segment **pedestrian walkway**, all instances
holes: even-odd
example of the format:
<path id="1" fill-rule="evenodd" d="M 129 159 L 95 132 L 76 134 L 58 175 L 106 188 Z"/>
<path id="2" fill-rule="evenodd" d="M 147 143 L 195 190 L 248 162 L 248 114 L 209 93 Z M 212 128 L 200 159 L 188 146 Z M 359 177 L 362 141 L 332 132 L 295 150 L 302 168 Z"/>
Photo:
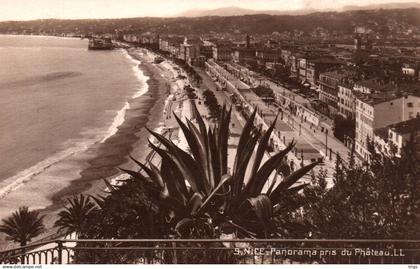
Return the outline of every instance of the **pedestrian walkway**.
<path id="1" fill-rule="evenodd" d="M 287 121 L 287 120 L 282 113 L 278 113 L 272 106 L 271 107 L 266 103 L 250 89 L 246 90 L 239 90 L 244 97 L 249 103 L 249 104 L 258 108 L 258 114 L 267 125 L 271 125 L 275 118 L 277 114 L 279 114 L 275 127 L 275 133 L 282 142 L 282 144 L 286 145 L 293 141 L 297 142 L 296 143 L 294 153 L 300 164 L 301 163 L 308 164 L 319 159 L 323 157 L 313 145 L 307 141 L 305 137 L 299 135 L 298 131 L 293 128 Z"/>
<path id="2" fill-rule="evenodd" d="M 228 167 L 233 167 L 236 154 L 237 147 L 242 129 L 245 122 L 241 120 L 239 114 L 236 110 L 234 106 L 232 106 L 231 126 L 230 133 L 228 151 Z M 215 94 L 216 98 L 221 105 L 225 104 L 230 107 L 231 103 L 225 92 L 218 89 L 214 81 L 201 69 L 195 67 L 195 71 L 199 74 L 202 79 L 200 86 L 196 88 L 199 98 L 198 100 L 202 99 L 202 94 L 206 88 L 211 91 Z M 207 114 L 208 112 L 206 107 L 204 107 L 204 102 L 200 102 L 203 104 L 197 106 L 199 112 L 203 115 Z"/>
<path id="3" fill-rule="evenodd" d="M 312 143 L 323 156 L 330 161 L 335 162 L 336 157 L 338 153 L 344 160 L 349 155 L 350 149 L 348 148 L 340 141 L 334 136 L 331 130 L 327 133 L 325 131 L 321 131 L 321 127 L 319 126 L 317 127 L 294 114 L 286 107 L 280 107 L 288 116 L 292 124 L 295 129 L 299 129 L 300 134 L 305 135 Z M 275 84 L 275 83 L 265 80 L 264 85 L 278 92 L 284 93 L 285 99 L 292 94 L 296 95 L 286 88 Z M 301 99 L 304 97 L 297 96 Z"/>

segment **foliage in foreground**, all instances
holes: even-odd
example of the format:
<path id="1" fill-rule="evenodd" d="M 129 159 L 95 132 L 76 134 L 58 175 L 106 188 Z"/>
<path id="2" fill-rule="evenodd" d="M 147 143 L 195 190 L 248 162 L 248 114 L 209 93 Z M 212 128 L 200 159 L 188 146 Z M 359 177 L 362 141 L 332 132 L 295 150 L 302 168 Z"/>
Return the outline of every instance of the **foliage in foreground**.
<path id="1" fill-rule="evenodd" d="M 218 238 L 223 234 L 234 234 L 234 237 L 255 237 L 264 238 L 281 236 L 283 230 L 277 218 L 282 219 L 282 214 L 295 211 L 303 205 L 299 192 L 308 185 L 296 183 L 318 163 L 313 163 L 290 174 L 286 161 L 286 155 L 293 149 L 293 143 L 264 162 L 263 158 L 275 123 L 264 133 L 254 127 L 255 111 L 251 116 L 243 129 L 235 156 L 235 165 L 229 173 L 228 164 L 228 144 L 231 110 L 223 108 L 217 123 L 212 127 L 207 127 L 194 106 L 197 125 L 187 119 L 185 123 L 175 116 L 189 146 L 189 152 L 180 148 L 171 141 L 156 132 L 150 131 L 160 144 L 149 143 L 151 148 L 161 157 L 160 168 L 152 163 L 141 163 L 133 159 L 140 167 L 140 172 L 121 169 L 132 177 L 116 186 L 106 183 L 111 194 L 105 197 L 94 198 L 98 208 L 93 210 L 91 198 L 81 196 L 72 200 L 70 205 L 61 212 L 57 225 L 68 231 L 75 232 L 86 238 Z M 135 261 L 138 254 L 129 252 L 112 255 L 105 253 L 94 256 L 79 250 L 74 257 L 80 262 L 91 262 Z M 214 257 L 208 254 L 189 253 L 182 251 L 175 256 L 168 252 L 164 259 L 176 259 L 179 263 L 185 255 L 197 261 L 221 259 L 216 252 Z M 153 260 L 153 253 L 149 253 L 147 257 Z M 222 257 L 230 260 L 232 257 Z"/>
<path id="2" fill-rule="evenodd" d="M 43 224 L 43 217 L 45 216 L 40 216 L 38 211 L 29 211 L 28 207 L 21 207 L 9 217 L 3 220 L 3 224 L 0 227 L 0 232 L 7 234 L 6 240 L 7 239 L 20 244 L 20 246 L 25 246 L 35 237 L 39 236 L 43 232 L 45 228 Z"/>
<path id="3" fill-rule="evenodd" d="M 420 173 L 419 160 L 416 154 L 414 145 L 410 143 L 404 148 L 401 159 L 393 154 L 383 154 L 371 149 L 371 161 L 367 163 L 357 164 L 351 155 L 348 163 L 338 158 L 334 177 L 334 185 L 331 189 L 327 190 L 324 184 L 318 182 L 305 191 L 306 197 L 312 197 L 313 202 L 305 208 L 303 217 L 312 223 L 312 236 L 316 238 L 334 238 L 385 239 L 420 239 L 420 232 L 418 228 L 420 224 Z"/>
<path id="4" fill-rule="evenodd" d="M 231 111 L 223 107 L 218 122 L 212 127 L 207 127 L 197 110 L 197 125 L 187 119 L 185 123 L 175 116 L 187 141 L 190 153 L 182 149 L 166 138 L 156 132 L 150 131 L 160 144 L 159 147 L 150 141 L 150 146 L 162 159 L 160 167 L 152 163 L 141 163 L 133 159 L 140 167 L 140 172 L 121 169 L 132 177 L 117 186 L 108 185 L 110 196 L 95 198 L 99 210 L 92 210 L 91 201 L 80 198 L 73 200 L 73 205 L 61 212 L 57 225 L 90 238 L 218 238 L 222 233 L 233 234 L 238 237 L 264 238 L 283 236 L 285 231 L 281 226 L 293 227 L 293 219 L 286 216 L 300 208 L 305 202 L 299 193 L 308 184 L 298 184 L 298 180 L 318 164 L 313 163 L 290 174 L 286 161 L 286 157 L 293 147 L 293 143 L 264 162 L 263 158 L 275 123 L 270 126 L 266 132 L 262 132 L 254 127 L 255 111 L 250 117 L 243 129 L 235 155 L 234 165 L 230 172 L 228 166 L 228 142 Z"/>
<path id="5" fill-rule="evenodd" d="M 185 123 L 175 116 L 188 144 L 191 154 L 182 149 L 171 141 L 156 132 L 150 131 L 153 136 L 158 140 L 161 146 L 150 143 L 151 148 L 162 158 L 160 169 L 150 162 L 145 164 L 134 160 L 141 168 L 141 172 L 122 170 L 132 176 L 134 182 L 145 190 L 145 194 L 153 207 L 164 214 L 169 224 L 179 237 L 218 237 L 215 233 L 230 232 L 234 231 L 239 237 L 278 237 L 280 229 L 274 219 L 286 210 L 295 210 L 302 206 L 299 199 L 294 199 L 300 190 L 304 189 L 306 184 L 295 185 L 299 179 L 311 170 L 318 163 L 313 163 L 289 174 L 285 161 L 286 155 L 295 147 L 293 143 L 267 160 L 263 164 L 263 158 L 276 121 L 260 136 L 260 131 L 254 127 L 256 111 L 250 117 L 243 129 L 239 141 L 232 170 L 228 173 L 228 145 L 231 111 L 224 107 L 216 124 L 212 127 L 207 127 L 198 112 L 196 119 L 197 125 L 188 119 Z M 282 180 L 270 180 L 275 173 L 282 175 Z"/>
<path id="6" fill-rule="evenodd" d="M 55 226 L 59 228 L 59 232 L 64 231 L 66 235 L 74 233 L 76 234 L 78 238 L 83 238 L 87 230 L 87 223 L 90 218 L 94 215 L 96 208 L 95 204 L 90 198 L 85 196 L 81 194 L 78 196 L 68 200 L 69 205 L 64 208 L 58 215 L 59 219 L 55 222 Z"/>

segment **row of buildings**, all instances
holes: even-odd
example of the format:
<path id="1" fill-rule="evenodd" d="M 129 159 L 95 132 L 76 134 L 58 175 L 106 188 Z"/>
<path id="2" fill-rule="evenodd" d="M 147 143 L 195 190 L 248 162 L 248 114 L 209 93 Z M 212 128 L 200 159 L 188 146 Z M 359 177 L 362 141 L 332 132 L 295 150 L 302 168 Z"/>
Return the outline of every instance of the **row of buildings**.
<path id="1" fill-rule="evenodd" d="M 255 42 L 248 36 L 241 42 L 218 39 L 208 39 L 189 36 L 124 35 L 124 41 L 152 46 L 164 53 L 193 65 L 203 66 L 210 59 L 223 64 L 231 74 L 252 87 L 265 84 L 273 80 L 261 75 L 261 71 L 270 71 L 274 74 L 276 69 L 287 70 L 288 78 L 298 83 L 304 102 L 294 102 L 294 110 L 307 118 L 311 118 L 314 123 L 321 124 L 322 118 L 332 120 L 338 116 L 353 122 L 355 127 L 353 140 L 348 146 L 354 146 L 357 153 L 364 159 L 369 159 L 368 141 L 375 141 L 388 151 L 390 147 L 383 146 L 392 142 L 390 131 L 399 133 L 391 136 L 408 139 L 407 134 L 398 132 L 418 130 L 420 125 L 417 119 L 420 117 L 420 107 L 419 60 L 391 53 L 387 50 L 382 51 L 374 50 L 372 44 L 362 44 L 364 39 L 357 35 L 354 46 L 347 48 L 338 48 L 334 46 L 315 46 L 311 44 L 296 44 L 288 43 L 280 44 L 272 40 Z M 404 141 L 395 144 L 399 153 Z M 397 126 L 406 126 L 404 122 L 415 127 L 399 128 Z M 401 80 L 397 82 L 389 78 L 395 78 L 397 74 Z M 277 101 L 281 99 L 278 95 L 283 92 L 276 90 Z M 308 100 L 308 93 L 317 97 Z M 278 85 L 278 81 L 273 83 Z"/>

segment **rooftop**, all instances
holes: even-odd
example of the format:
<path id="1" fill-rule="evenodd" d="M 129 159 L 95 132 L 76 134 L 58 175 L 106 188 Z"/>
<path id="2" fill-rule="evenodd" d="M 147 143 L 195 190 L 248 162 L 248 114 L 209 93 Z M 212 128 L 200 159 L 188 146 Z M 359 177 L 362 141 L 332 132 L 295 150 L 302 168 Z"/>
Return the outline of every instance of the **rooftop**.
<path id="1" fill-rule="evenodd" d="M 416 83 L 416 82 L 414 83 L 402 83 L 398 85 L 397 84 L 397 89 L 402 93 L 406 95 L 410 95 L 420 97 L 420 83 Z"/>
<path id="2" fill-rule="evenodd" d="M 354 84 L 354 82 L 349 80 L 344 80 L 340 82 L 339 81 L 338 85 L 343 87 L 349 89 L 353 90 Z"/>
<path id="3" fill-rule="evenodd" d="M 358 86 L 364 87 L 369 89 L 373 91 L 374 92 L 380 91 L 395 90 L 396 88 L 396 86 L 392 84 L 386 83 L 384 83 L 382 79 L 376 77 L 374 78 L 368 79 L 359 81 L 355 83 Z"/>
<path id="4" fill-rule="evenodd" d="M 390 129 L 398 133 L 403 134 L 408 134 L 413 132 L 420 131 L 420 117 L 417 117 L 412 119 L 398 123 L 394 124 L 389 126 Z"/>
<path id="5" fill-rule="evenodd" d="M 215 44 L 217 47 L 222 46 L 228 46 L 230 47 L 234 44 L 230 41 L 226 40 L 219 40 L 215 42 Z"/>
<path id="6" fill-rule="evenodd" d="M 180 44 L 184 42 L 185 37 L 181 36 L 173 36 L 169 37 L 162 37 L 162 40 L 164 40 L 170 43 L 175 44 Z"/>
<path id="7" fill-rule="evenodd" d="M 350 78 L 355 76 L 357 72 L 353 71 L 344 69 L 337 69 L 335 70 L 329 71 L 321 73 L 320 77 L 321 76 L 325 76 L 330 77 L 336 79 L 340 81 L 346 78 Z"/>
<path id="8" fill-rule="evenodd" d="M 203 42 L 200 38 L 196 37 L 187 37 L 187 43 L 190 44 L 202 44 Z"/>
<path id="9" fill-rule="evenodd" d="M 389 137 L 388 132 L 388 127 L 384 127 L 382 128 L 377 129 L 373 132 L 387 143 Z"/>
<path id="10" fill-rule="evenodd" d="M 357 99 L 365 103 L 372 105 L 380 104 L 381 103 L 396 99 L 401 97 L 401 95 L 398 95 L 396 91 L 391 91 L 393 92 L 385 92 L 368 94 L 357 92 L 354 93 Z"/>
<path id="11" fill-rule="evenodd" d="M 333 57 L 324 56 L 322 57 L 309 57 L 308 62 L 314 63 L 317 64 L 340 64 L 342 63 Z"/>

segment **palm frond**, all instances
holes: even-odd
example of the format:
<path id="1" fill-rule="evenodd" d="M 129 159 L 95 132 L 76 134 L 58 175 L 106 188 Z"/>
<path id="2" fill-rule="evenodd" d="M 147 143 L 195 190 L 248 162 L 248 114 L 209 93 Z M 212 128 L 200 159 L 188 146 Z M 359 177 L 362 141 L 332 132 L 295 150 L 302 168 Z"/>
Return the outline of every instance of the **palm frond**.
<path id="1" fill-rule="evenodd" d="M 21 244 L 22 246 L 25 245 L 32 240 L 32 238 L 36 237 L 43 233 L 46 227 L 43 224 L 43 220 L 44 216 L 40 216 L 38 211 L 29 211 L 28 207 L 21 207 L 10 216 L 3 220 L 3 224 L 0 227 L 0 232 L 7 234 L 7 239 Z"/>

